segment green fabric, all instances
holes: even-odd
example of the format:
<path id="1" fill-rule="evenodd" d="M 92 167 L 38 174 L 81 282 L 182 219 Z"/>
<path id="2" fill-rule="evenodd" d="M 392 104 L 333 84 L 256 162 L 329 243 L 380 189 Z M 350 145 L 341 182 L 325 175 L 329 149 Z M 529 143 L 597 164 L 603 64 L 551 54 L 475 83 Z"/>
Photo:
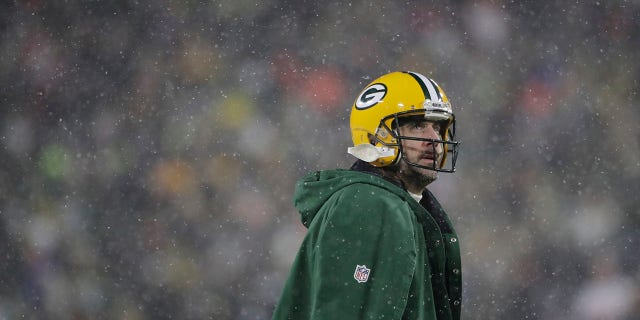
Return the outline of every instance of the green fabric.
<path id="1" fill-rule="evenodd" d="M 309 229 L 294 262 L 273 319 L 459 319 L 461 290 L 459 242 L 448 218 L 435 199 L 428 199 L 437 205 L 432 210 L 440 212 L 440 227 L 432 215 L 401 188 L 374 175 L 351 170 L 331 170 L 309 174 L 298 182 L 294 196 L 294 202 L 301 215 L 303 224 Z M 357 266 L 365 266 L 371 271 L 366 282 L 359 282 L 353 277 Z M 443 234 L 440 229 L 446 229 L 450 233 Z M 433 197 L 427 191 L 426 196 Z"/>

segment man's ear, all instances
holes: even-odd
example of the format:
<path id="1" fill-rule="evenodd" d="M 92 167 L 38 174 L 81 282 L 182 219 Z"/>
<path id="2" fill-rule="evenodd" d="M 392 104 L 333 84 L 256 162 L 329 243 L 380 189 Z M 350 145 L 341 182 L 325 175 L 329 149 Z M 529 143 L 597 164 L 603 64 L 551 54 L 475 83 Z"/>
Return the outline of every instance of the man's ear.
<path id="1" fill-rule="evenodd" d="M 368 133 L 368 139 L 370 143 L 370 144 L 375 145 L 378 141 L 379 140 L 375 137 L 377 136 L 371 135 L 373 134 Z"/>

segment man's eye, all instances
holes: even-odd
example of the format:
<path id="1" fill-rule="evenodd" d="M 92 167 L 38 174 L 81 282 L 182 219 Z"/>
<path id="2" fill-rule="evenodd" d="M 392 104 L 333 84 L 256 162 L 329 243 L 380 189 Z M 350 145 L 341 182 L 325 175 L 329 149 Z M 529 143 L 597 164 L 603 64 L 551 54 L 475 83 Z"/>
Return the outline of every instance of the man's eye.
<path id="1" fill-rule="evenodd" d="M 429 126 L 429 124 L 425 122 L 421 123 L 416 123 L 412 125 L 412 128 L 415 129 L 424 130 L 428 128 Z M 432 127 L 434 131 L 439 131 L 441 127 L 440 126 L 439 124 L 433 124 Z"/>

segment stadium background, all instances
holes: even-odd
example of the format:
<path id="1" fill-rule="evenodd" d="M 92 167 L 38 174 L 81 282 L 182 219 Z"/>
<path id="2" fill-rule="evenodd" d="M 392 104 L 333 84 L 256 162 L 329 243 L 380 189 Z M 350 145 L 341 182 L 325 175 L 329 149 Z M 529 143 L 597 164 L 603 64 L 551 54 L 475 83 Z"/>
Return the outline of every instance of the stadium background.
<path id="1" fill-rule="evenodd" d="M 442 176 L 432 187 L 452 217 L 462 240 L 464 283 L 464 319 L 632 319 L 640 313 L 640 207 L 640 114 L 638 94 L 640 71 L 640 3 L 636 1 L 357 1 L 346 3 L 339 1 L 28 1 L 3 1 L 0 14 L 0 319 L 269 319 L 304 231 L 291 202 L 294 181 L 310 170 L 349 166 L 353 159 L 345 153 L 349 144 L 348 111 L 359 90 L 375 77 L 393 70 L 414 70 L 434 77 L 450 96 L 458 120 L 457 135 L 463 144 L 457 174 Z"/>

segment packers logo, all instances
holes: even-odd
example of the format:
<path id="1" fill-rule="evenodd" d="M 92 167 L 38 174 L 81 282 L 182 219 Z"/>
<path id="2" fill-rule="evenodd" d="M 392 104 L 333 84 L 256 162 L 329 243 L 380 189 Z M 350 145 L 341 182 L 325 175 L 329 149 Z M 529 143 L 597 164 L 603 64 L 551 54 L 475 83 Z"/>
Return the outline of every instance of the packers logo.
<path id="1" fill-rule="evenodd" d="M 363 110 L 369 108 L 382 101 L 385 96 L 387 92 L 387 87 L 383 84 L 378 83 L 370 86 L 365 89 L 356 101 L 355 106 L 357 110 Z"/>

